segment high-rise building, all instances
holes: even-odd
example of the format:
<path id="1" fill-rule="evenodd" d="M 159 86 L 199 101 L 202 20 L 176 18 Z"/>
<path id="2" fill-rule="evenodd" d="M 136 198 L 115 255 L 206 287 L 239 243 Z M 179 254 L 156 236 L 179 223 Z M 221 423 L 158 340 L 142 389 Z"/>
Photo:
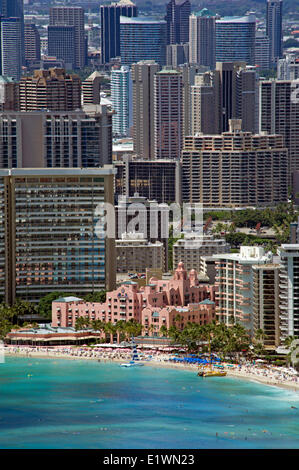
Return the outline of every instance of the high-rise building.
<path id="1" fill-rule="evenodd" d="M 197 14 L 192 14 L 189 18 L 189 61 L 193 64 L 197 64 L 209 67 L 214 70 L 216 63 L 216 17 L 208 13 L 206 8 Z"/>
<path id="2" fill-rule="evenodd" d="M 299 62 L 295 54 L 286 54 L 286 55 L 283 59 L 279 59 L 277 65 L 277 78 L 280 80 L 298 80 L 299 78 Z"/>
<path id="3" fill-rule="evenodd" d="M 255 64 L 262 70 L 267 70 L 271 67 L 270 52 L 270 42 L 269 37 L 264 34 L 263 32 L 258 32 L 257 30 L 256 34 L 255 51 Z"/>
<path id="4" fill-rule="evenodd" d="M 132 272 L 145 273 L 147 268 L 158 269 L 164 270 L 164 248 L 163 243 L 158 241 L 152 242 L 147 240 L 145 235 L 141 233 L 123 233 L 121 239 L 116 239 L 115 243 L 116 257 L 116 269 L 117 273 L 125 273 Z"/>
<path id="5" fill-rule="evenodd" d="M 65 68 L 71 70 L 75 69 L 77 65 L 76 48 L 76 34 L 74 26 L 66 25 L 57 25 L 53 26 L 49 25 L 48 28 L 48 52 L 49 56 L 54 57 L 58 60 L 62 60 L 65 65 Z"/>
<path id="6" fill-rule="evenodd" d="M 181 150 L 183 145 L 183 89 L 182 74 L 175 70 L 165 68 L 154 75 L 154 125 L 155 147 L 155 159 L 179 159 Z"/>
<path id="7" fill-rule="evenodd" d="M 189 44 L 187 43 L 185 44 L 173 44 L 167 45 L 166 50 L 166 65 L 175 68 L 186 63 L 189 63 Z"/>
<path id="8" fill-rule="evenodd" d="M 249 65 L 255 65 L 255 51 L 256 29 L 256 18 L 254 14 L 250 14 L 243 17 L 225 17 L 216 20 L 216 62 L 231 62 L 242 61 Z"/>
<path id="9" fill-rule="evenodd" d="M 138 157 L 145 159 L 154 159 L 154 76 L 160 69 L 160 65 L 153 61 L 141 61 L 132 65 L 133 102 L 133 131 L 134 151 Z"/>
<path id="10" fill-rule="evenodd" d="M 101 98 L 101 85 L 103 77 L 99 72 L 95 71 L 86 79 L 82 82 L 82 100 L 83 106 L 86 105 L 93 104 L 97 105 L 100 104 Z"/>
<path id="11" fill-rule="evenodd" d="M 193 203 L 201 203 L 207 207 L 222 207 L 271 206 L 288 201 L 288 153 L 283 141 L 283 137 L 279 135 L 254 135 L 248 132 L 241 132 L 241 120 L 230 120 L 230 132 L 226 132 L 220 135 L 198 135 L 185 137 L 184 147 L 181 153 L 182 169 L 182 198 L 184 202 Z"/>
<path id="12" fill-rule="evenodd" d="M 165 19 L 167 23 L 167 44 L 172 44 L 189 43 L 189 17 L 191 13 L 191 2 L 188 0 L 170 0 L 166 6 L 166 14 Z"/>
<path id="13" fill-rule="evenodd" d="M 263 131 L 274 134 L 281 134 L 284 138 L 285 145 L 288 150 L 289 156 L 289 180 L 291 185 L 291 178 L 292 172 L 299 169 L 299 101 L 297 97 L 299 96 L 299 86 L 298 82 L 289 80 L 268 80 L 260 82 L 260 109 L 259 113 L 260 127 L 260 131 Z"/>
<path id="14" fill-rule="evenodd" d="M 22 61 L 22 65 L 25 65 L 25 54 L 24 31 L 24 9 L 23 0 L 0 0 L 0 17 L 7 18 L 19 18 L 21 25 L 21 47 Z"/>
<path id="15" fill-rule="evenodd" d="M 229 326 L 238 323 L 243 326 L 252 337 L 254 332 L 253 293 L 253 266 L 266 264 L 272 261 L 271 255 L 265 254 L 263 247 L 249 246 L 241 246 L 240 253 L 214 255 L 216 270 L 216 316 L 219 321 L 224 323 Z"/>
<path id="16" fill-rule="evenodd" d="M 191 88 L 191 130 L 193 134 L 199 132 L 217 134 L 228 131 L 230 119 L 242 119 L 242 130 L 255 133 L 258 129 L 257 120 L 257 77 L 255 68 L 248 66 L 244 63 L 217 63 L 215 71 L 202 74 L 196 75 L 195 83 Z"/>
<path id="17" fill-rule="evenodd" d="M 9 77 L 0 76 L 0 112 L 7 111 L 19 111 L 19 85 L 16 81 Z"/>
<path id="18" fill-rule="evenodd" d="M 21 69 L 23 60 L 22 57 L 22 23 L 20 18 L 0 18 L 0 29 L 1 27 L 0 36 L 1 58 L 1 75 L 11 77 L 18 81 L 21 76 Z"/>
<path id="19" fill-rule="evenodd" d="M 118 67 L 114 66 L 111 71 L 111 99 L 112 107 L 115 112 L 112 119 L 113 127 L 113 134 L 117 136 L 127 136 L 129 133 L 131 121 L 131 114 L 130 109 L 132 101 L 131 97 L 132 93 L 131 76 L 129 67 L 125 66 Z"/>
<path id="20" fill-rule="evenodd" d="M 32 61 L 36 61 L 41 59 L 41 50 L 40 35 L 38 29 L 34 23 L 26 23 L 24 27 L 24 34 L 25 52 L 25 56 L 26 64 L 29 65 Z"/>
<path id="21" fill-rule="evenodd" d="M 252 265 L 253 275 L 253 289 L 252 293 L 253 299 L 253 336 L 255 336 L 258 330 L 262 330 L 264 333 L 264 347 L 267 349 L 276 349 L 280 344 L 280 310 L 279 305 L 280 301 L 279 290 L 279 279 L 280 265 L 273 263 L 266 263 L 268 264 Z"/>
<path id="22" fill-rule="evenodd" d="M 75 47 L 74 51 L 75 57 L 75 64 L 76 68 L 83 68 L 86 63 L 86 47 L 84 25 L 84 9 L 81 7 L 72 7 L 58 6 L 56 7 L 51 7 L 50 10 L 49 26 L 63 26 L 74 27 L 75 43 Z"/>
<path id="23" fill-rule="evenodd" d="M 112 113 L 106 106 L 90 105 L 81 110 L 73 111 L 52 111 L 10 112 L 0 113 L 0 168 L 26 168 L 65 167 L 98 167 L 112 162 Z"/>
<path id="24" fill-rule="evenodd" d="M 101 25 L 101 64 L 109 63 L 111 59 L 120 56 L 120 16 L 135 17 L 138 15 L 138 10 L 135 4 L 129 0 L 121 0 L 120 2 L 109 5 L 103 5 L 100 7 Z"/>
<path id="25" fill-rule="evenodd" d="M 281 266 L 279 279 L 280 283 L 279 300 L 280 298 L 280 334 L 281 344 L 288 336 L 299 336 L 299 279 L 298 275 L 299 269 L 299 244 L 285 244 L 278 248 L 278 253 L 280 257 L 280 262 Z"/>
<path id="26" fill-rule="evenodd" d="M 266 21 L 266 33 L 269 38 L 270 42 L 270 57 L 272 64 L 275 64 L 279 58 L 282 58 L 282 52 L 283 54 L 282 45 L 282 16 L 283 0 L 267 0 Z"/>
<path id="27" fill-rule="evenodd" d="M 64 69 L 54 69 L 45 70 L 35 70 L 32 76 L 22 77 L 19 85 L 20 103 L 20 111 L 34 111 L 38 110 L 65 111 L 78 110 L 81 106 L 81 81 L 78 75 L 72 74 L 67 74 Z"/>
<path id="28" fill-rule="evenodd" d="M 154 60 L 161 65 L 166 65 L 166 22 L 162 20 L 154 20 L 147 17 L 130 18 L 121 16 L 120 19 L 120 55 L 122 64 L 130 66 L 134 63 L 145 60 Z"/>
<path id="29" fill-rule="evenodd" d="M 179 160 L 171 160 L 167 159 L 161 160 L 135 159 L 128 157 L 123 157 L 123 161 L 115 163 L 115 168 L 117 171 L 115 178 L 115 193 L 118 195 L 124 195 L 132 198 L 137 192 L 141 197 L 151 200 L 155 200 L 159 203 L 180 202 L 180 192 L 181 176 L 180 171 L 181 165 Z"/>
<path id="30" fill-rule="evenodd" d="M 184 135 L 190 135 L 191 131 L 191 118 L 192 114 L 191 97 L 191 91 L 192 87 L 195 83 L 196 78 L 198 74 L 203 73 L 209 69 L 208 67 L 185 63 L 185 64 L 179 66 L 178 69 L 182 74 L 183 88 L 183 106 L 184 112 L 183 110 L 184 116 L 183 120 L 184 122 L 183 126 L 184 132 L 183 130 Z"/>
<path id="31" fill-rule="evenodd" d="M 6 303 L 13 304 L 18 298 L 35 302 L 48 293 L 55 291 L 86 294 L 105 289 L 115 288 L 115 240 L 104 236 L 104 224 L 99 214 L 99 204 L 106 202 L 113 204 L 113 168 L 109 166 L 100 169 L 82 169 L 78 168 L 56 169 L 22 169 L 0 170 L 0 199 L 2 200 L 3 214 L 0 231 L 0 252 L 6 255 L 1 256 L 0 283 L 0 293 L 4 295 Z"/>

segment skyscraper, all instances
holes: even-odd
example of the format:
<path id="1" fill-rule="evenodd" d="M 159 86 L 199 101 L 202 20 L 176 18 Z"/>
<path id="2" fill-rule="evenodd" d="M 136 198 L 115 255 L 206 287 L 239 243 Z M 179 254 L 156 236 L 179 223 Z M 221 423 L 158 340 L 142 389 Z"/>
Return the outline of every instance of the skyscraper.
<path id="1" fill-rule="evenodd" d="M 189 59 L 190 63 L 207 66 L 213 69 L 215 68 L 216 58 L 216 18 L 210 14 L 205 9 L 197 14 L 194 14 L 189 17 Z"/>
<path id="2" fill-rule="evenodd" d="M 1 73 L 2 75 L 11 77 L 18 81 L 21 77 L 22 57 L 22 24 L 20 18 L 12 18 L 3 18 L 0 20 L 1 34 L 0 38 L 1 52 Z"/>
<path id="3" fill-rule="evenodd" d="M 256 20 L 255 15 L 251 14 L 243 17 L 226 17 L 216 20 L 216 62 L 230 62 L 241 61 L 245 62 L 249 65 L 255 65 L 255 48 L 256 26 Z"/>
<path id="4" fill-rule="evenodd" d="M 166 65 L 166 22 L 162 20 L 154 20 L 147 17 L 129 18 L 121 16 L 120 19 L 120 48 L 121 64 L 130 66 L 134 63 L 144 60 L 154 60 L 161 65 Z"/>
<path id="5" fill-rule="evenodd" d="M 257 82 L 256 71 L 254 67 L 246 66 L 246 64 L 241 62 L 231 63 L 233 62 L 217 63 L 215 71 L 205 73 L 196 77 L 196 82 L 191 90 L 191 127 L 193 133 L 199 132 L 217 134 L 228 131 L 230 119 L 242 119 L 242 131 L 256 132 L 258 128 L 257 121 Z"/>
<path id="6" fill-rule="evenodd" d="M 113 238 L 104 237 L 104 224 L 97 213 L 99 204 L 105 202 L 113 204 L 113 166 L 107 166 L 103 168 L 70 168 L 18 169 L 0 170 L 0 199 L 3 210 L 0 225 L 0 250 L 1 254 L 0 265 L 0 293 L 5 295 L 5 302 L 12 304 L 19 298 L 35 302 L 48 293 L 55 291 L 79 293 L 85 294 L 104 289 L 115 288 L 115 244 Z"/>
<path id="7" fill-rule="evenodd" d="M 189 43 L 189 17 L 191 13 L 191 2 L 188 0 L 170 0 L 166 6 L 166 14 L 165 19 L 167 23 L 167 44 L 172 44 Z"/>
<path id="8" fill-rule="evenodd" d="M 86 63 L 86 47 L 84 25 L 84 11 L 82 7 L 68 7 L 60 6 L 58 7 L 51 7 L 50 12 L 49 27 L 58 26 L 63 26 L 74 27 L 75 45 L 74 51 L 75 59 L 75 64 L 76 68 L 83 68 Z"/>
<path id="9" fill-rule="evenodd" d="M 130 69 L 126 66 L 119 67 L 115 66 L 111 72 L 111 100 L 113 109 L 115 113 L 112 118 L 113 127 L 113 134 L 119 136 L 127 136 L 129 132 L 130 126 L 130 122 L 131 90 L 132 90 L 131 83 Z"/>
<path id="10" fill-rule="evenodd" d="M 101 92 L 101 84 L 103 77 L 99 72 L 95 71 L 88 77 L 82 83 L 82 91 L 83 105 L 96 104 L 94 105 L 100 104 L 101 98 L 100 94 Z"/>
<path id="11" fill-rule="evenodd" d="M 270 42 L 270 56 L 272 64 L 275 64 L 279 58 L 282 58 L 282 16 L 283 0 L 267 0 L 266 21 L 266 33 L 269 38 Z"/>
<path id="12" fill-rule="evenodd" d="M 26 65 L 30 65 L 31 61 L 41 60 L 41 50 L 40 35 L 38 29 L 34 23 L 26 23 L 24 29 L 25 55 Z"/>
<path id="13" fill-rule="evenodd" d="M 77 67 L 76 46 L 76 40 L 75 27 L 68 25 L 58 25 L 54 26 L 48 26 L 48 56 L 54 57 L 58 60 L 62 60 L 64 64 L 66 69 L 72 70 Z"/>
<path id="14" fill-rule="evenodd" d="M 23 0 L 0 0 L 0 16 L 7 18 L 19 18 L 21 23 L 21 45 L 22 61 L 22 65 L 25 65 L 25 60 L 24 37 L 24 11 Z"/>
<path id="15" fill-rule="evenodd" d="M 162 159 L 167 158 L 170 159 L 179 159 L 181 150 L 183 143 L 183 89 L 182 74 L 177 71 L 166 68 L 155 74 L 154 81 L 154 120 L 155 142 L 155 159 Z"/>
<path id="16" fill-rule="evenodd" d="M 285 80 L 269 80 L 260 82 L 260 108 L 259 112 L 260 130 L 270 133 L 274 133 L 283 135 L 286 146 L 289 152 L 289 180 L 291 185 L 291 178 L 293 170 L 299 170 L 299 103 L 297 98 L 299 93 L 299 86 L 297 81 Z"/>
<path id="17" fill-rule="evenodd" d="M 120 16 L 135 17 L 138 15 L 138 10 L 135 4 L 129 0 L 121 0 L 120 2 L 109 5 L 103 5 L 100 7 L 101 25 L 101 64 L 109 63 L 111 59 L 120 56 Z"/>
<path id="18" fill-rule="evenodd" d="M 147 159 L 154 159 L 154 75 L 160 70 L 160 66 L 154 61 L 142 61 L 132 65 L 133 99 L 133 130 L 134 152 L 140 157 Z"/>

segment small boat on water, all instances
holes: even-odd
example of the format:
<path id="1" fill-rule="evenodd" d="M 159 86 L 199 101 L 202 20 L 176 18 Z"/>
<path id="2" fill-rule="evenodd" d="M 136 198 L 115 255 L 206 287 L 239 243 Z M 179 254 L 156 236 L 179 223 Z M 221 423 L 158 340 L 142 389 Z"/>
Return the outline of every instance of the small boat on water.
<path id="1" fill-rule="evenodd" d="M 134 343 L 134 338 L 132 338 L 132 359 L 130 362 L 121 364 L 120 366 L 123 367 L 129 367 L 144 366 L 144 365 L 141 361 L 140 363 L 140 358 L 139 358 L 135 342 Z"/>
<path id="2" fill-rule="evenodd" d="M 209 365 L 205 368 L 201 369 L 198 370 L 198 374 L 196 375 L 203 377 L 222 377 L 227 375 L 227 373 L 223 370 L 216 370 L 214 366 L 214 369 L 212 365 L 211 351 L 210 338 L 209 339 L 209 349 L 210 361 Z M 223 366 L 217 366 L 217 367 L 221 368 L 219 367 L 223 368 Z"/>

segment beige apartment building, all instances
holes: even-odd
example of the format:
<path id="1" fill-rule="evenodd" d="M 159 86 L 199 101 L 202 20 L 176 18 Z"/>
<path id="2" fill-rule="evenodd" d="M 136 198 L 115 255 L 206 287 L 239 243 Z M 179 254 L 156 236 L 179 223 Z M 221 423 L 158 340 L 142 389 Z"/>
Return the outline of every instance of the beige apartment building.
<path id="1" fill-rule="evenodd" d="M 79 111 L 51 112 L 43 111 L 21 112 L 3 112 L 0 116 L 0 168 L 61 167 L 98 167 L 112 162 L 112 111 L 105 106 L 97 105 L 90 105 Z"/>
<path id="2" fill-rule="evenodd" d="M 67 74 L 64 69 L 54 68 L 47 70 L 35 70 L 33 76 L 24 77 L 20 80 L 19 89 L 19 99 L 20 103 L 19 107 L 20 111 L 35 111 L 39 110 L 62 111 L 69 111 L 81 109 L 81 81 L 78 75 L 72 74 Z"/>
<path id="3" fill-rule="evenodd" d="M 137 273 L 145 273 L 147 268 L 159 269 L 164 270 L 164 247 L 163 243 L 158 241 L 154 242 L 151 242 L 146 239 L 142 233 L 123 233 L 121 239 L 116 240 L 115 244 L 116 246 L 116 269 L 117 273 L 126 273 L 130 272 Z"/>
<path id="4" fill-rule="evenodd" d="M 115 261 L 115 240 L 104 236 L 104 222 L 101 216 L 100 204 L 106 202 L 113 204 L 113 169 L 111 165 L 98 169 L 61 168 L 0 170 L 0 198 L 3 209 L 0 220 L 0 293 L 8 304 L 13 304 L 17 298 L 28 301 L 35 302 L 48 293 L 56 291 L 78 295 L 82 295 L 105 289 L 114 289 L 116 280 Z"/>
<path id="5" fill-rule="evenodd" d="M 288 152 L 285 146 L 281 135 L 255 134 L 241 131 L 241 120 L 230 120 L 230 131 L 217 135 L 205 135 L 199 134 L 185 137 L 184 147 L 181 153 L 182 173 L 182 198 L 184 202 L 195 203 L 201 203 L 207 207 L 271 206 L 288 200 Z"/>
<path id="6" fill-rule="evenodd" d="M 210 256 L 215 254 L 226 253 L 230 253 L 230 247 L 224 239 L 215 239 L 212 235 L 197 236 L 185 234 L 183 239 L 179 239 L 173 246 L 173 266 L 177 266 L 179 262 L 183 262 L 186 270 L 189 271 L 194 268 L 197 272 L 201 272 L 202 265 L 201 260 L 202 256 Z"/>

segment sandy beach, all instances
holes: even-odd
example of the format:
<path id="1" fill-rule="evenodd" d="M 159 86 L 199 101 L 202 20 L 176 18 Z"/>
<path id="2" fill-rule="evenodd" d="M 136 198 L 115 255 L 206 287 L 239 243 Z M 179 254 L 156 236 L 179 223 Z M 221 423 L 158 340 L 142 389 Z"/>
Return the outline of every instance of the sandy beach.
<path id="1" fill-rule="evenodd" d="M 102 362 L 112 362 L 123 363 L 131 360 L 131 352 L 127 350 L 123 351 L 117 350 L 111 351 L 103 349 L 90 350 L 86 348 L 76 348 L 60 347 L 51 349 L 42 347 L 38 348 L 9 346 L 5 348 L 5 355 L 9 356 L 13 356 L 49 358 L 53 359 L 58 358 L 73 360 L 90 360 Z M 230 367 L 225 364 L 223 364 L 228 377 L 233 377 L 246 380 L 255 381 L 267 385 L 274 386 L 298 392 L 299 390 L 299 377 L 290 373 L 288 374 L 285 368 L 281 370 L 268 366 L 269 367 L 254 366 L 251 364 L 245 364 L 240 367 L 238 366 Z M 142 361 L 145 366 L 168 368 L 197 371 L 199 366 L 182 363 L 169 362 L 169 359 L 174 355 L 162 353 L 154 352 L 150 354 L 146 353 L 141 357 Z"/>

